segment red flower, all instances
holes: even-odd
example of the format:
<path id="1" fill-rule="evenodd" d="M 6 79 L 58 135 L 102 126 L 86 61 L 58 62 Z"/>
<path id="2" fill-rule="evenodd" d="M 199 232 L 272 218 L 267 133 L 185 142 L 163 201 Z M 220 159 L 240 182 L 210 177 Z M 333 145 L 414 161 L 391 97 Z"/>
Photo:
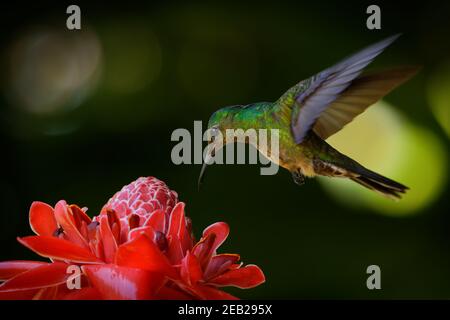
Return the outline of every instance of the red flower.
<path id="1" fill-rule="evenodd" d="M 31 228 L 38 235 L 18 238 L 19 242 L 43 257 L 50 258 L 52 262 L 22 261 L 9 261 L 0 263 L 0 280 L 5 280 L 0 286 L 0 299 L 231 299 L 236 298 L 218 288 L 225 286 L 235 286 L 241 288 L 250 288 L 265 282 L 263 272 L 255 265 L 241 266 L 239 254 L 217 254 L 216 250 L 228 237 L 229 227 L 225 222 L 218 222 L 205 229 L 200 240 L 195 242 L 191 229 L 190 219 L 185 216 L 184 203 L 178 202 L 176 193 L 172 191 L 160 180 L 152 177 L 138 179 L 114 195 L 103 208 L 100 214 L 92 219 L 77 205 L 68 205 L 61 199 L 54 208 L 42 202 L 33 202 L 29 216 Z M 81 288 L 70 290 L 67 284 L 71 274 L 66 271 L 70 265 L 80 266 Z"/>

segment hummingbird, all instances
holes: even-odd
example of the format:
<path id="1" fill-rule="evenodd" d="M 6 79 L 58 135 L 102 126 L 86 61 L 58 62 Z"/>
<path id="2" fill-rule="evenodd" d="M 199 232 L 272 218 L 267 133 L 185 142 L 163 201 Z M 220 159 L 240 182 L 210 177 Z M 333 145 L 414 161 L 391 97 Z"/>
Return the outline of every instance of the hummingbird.
<path id="1" fill-rule="evenodd" d="M 373 104 L 417 73 L 419 66 L 401 66 L 374 72 L 363 72 L 366 67 L 382 52 L 401 35 L 397 34 L 374 44 L 348 57 L 331 67 L 299 82 L 288 90 L 276 102 L 261 102 L 244 105 L 237 105 L 221 108 L 212 114 L 208 123 L 208 128 L 212 133 L 220 131 L 223 138 L 227 129 L 279 129 L 279 153 L 277 158 L 271 157 L 271 152 L 266 148 L 255 147 L 270 160 L 291 172 L 294 182 L 300 185 L 304 184 L 306 177 L 310 178 L 320 176 L 347 178 L 367 188 L 392 199 L 399 199 L 410 188 L 366 168 L 356 161 L 341 153 L 327 143 L 326 139 L 338 131 Z M 207 164 L 205 160 L 201 170 L 198 183 L 202 183 Z M 212 138 L 209 145 L 223 145 L 227 142 Z"/>

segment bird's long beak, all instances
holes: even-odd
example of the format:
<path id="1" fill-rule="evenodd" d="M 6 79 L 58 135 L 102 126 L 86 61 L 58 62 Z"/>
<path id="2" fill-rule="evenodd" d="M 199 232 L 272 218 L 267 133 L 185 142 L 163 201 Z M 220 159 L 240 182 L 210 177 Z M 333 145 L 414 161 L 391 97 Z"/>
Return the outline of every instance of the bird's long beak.
<path id="1" fill-rule="evenodd" d="M 200 190 L 200 188 L 203 182 L 206 168 L 208 164 L 205 161 L 202 166 L 198 180 L 198 190 Z"/>
<path id="2" fill-rule="evenodd" d="M 215 154 L 215 143 L 213 140 L 207 147 L 207 149 L 205 153 L 204 162 L 201 169 L 198 180 L 198 190 L 200 190 L 200 188 L 203 182 L 205 174 L 206 168 L 211 162 Z"/>

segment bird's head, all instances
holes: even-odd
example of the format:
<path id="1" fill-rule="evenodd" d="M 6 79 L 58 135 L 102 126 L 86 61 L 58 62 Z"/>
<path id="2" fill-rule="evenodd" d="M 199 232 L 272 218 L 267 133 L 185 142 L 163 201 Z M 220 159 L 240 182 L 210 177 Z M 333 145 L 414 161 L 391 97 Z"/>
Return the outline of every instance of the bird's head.
<path id="1" fill-rule="evenodd" d="M 213 113 L 210 117 L 208 124 L 208 128 L 207 133 L 209 145 L 208 146 L 205 154 L 204 155 L 204 163 L 201 170 L 198 182 L 199 187 L 203 179 L 206 167 L 210 162 L 215 155 L 215 151 L 220 149 L 224 145 L 226 136 L 226 129 L 232 128 L 233 121 L 234 115 L 243 107 L 239 105 L 234 105 L 236 106 L 231 106 L 222 108 Z"/>
<path id="2" fill-rule="evenodd" d="M 233 105 L 235 106 L 230 106 L 222 108 L 218 110 L 211 115 L 209 120 L 208 123 L 208 129 L 216 128 L 220 130 L 221 131 L 223 131 L 231 126 L 234 116 L 238 111 L 242 109 L 242 105 Z M 226 132 L 222 132 L 223 135 Z"/>

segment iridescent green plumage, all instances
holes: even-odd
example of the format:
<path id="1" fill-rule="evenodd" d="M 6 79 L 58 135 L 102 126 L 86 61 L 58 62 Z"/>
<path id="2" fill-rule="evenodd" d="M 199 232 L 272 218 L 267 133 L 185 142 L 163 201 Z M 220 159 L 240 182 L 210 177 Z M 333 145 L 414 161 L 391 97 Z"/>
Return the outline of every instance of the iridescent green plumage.
<path id="1" fill-rule="evenodd" d="M 215 112 L 211 117 L 208 126 L 210 128 L 216 126 L 221 130 L 223 136 L 226 137 L 226 129 L 241 129 L 245 130 L 252 129 L 279 129 L 279 161 L 277 164 L 293 172 L 301 171 L 303 175 L 311 177 L 315 175 L 312 162 L 314 158 L 329 159 L 333 156 L 337 156 L 336 151 L 325 142 L 312 132 L 302 144 L 296 144 L 290 131 L 290 126 L 292 109 L 288 104 L 284 105 L 285 100 L 280 100 L 274 103 L 266 102 L 256 103 L 244 106 L 236 106 L 226 107 Z"/>
<path id="2" fill-rule="evenodd" d="M 225 138 L 227 129 L 256 129 L 279 129 L 279 158 L 270 157 L 270 150 L 258 147 L 261 152 L 272 161 L 291 172 L 296 183 L 303 184 L 304 176 L 311 177 L 318 175 L 349 178 L 366 187 L 392 198 L 400 198 L 399 193 L 404 193 L 407 188 L 401 184 L 391 180 L 365 168 L 353 160 L 342 154 L 326 143 L 325 139 L 339 130 L 368 107 L 415 74 L 418 68 L 414 67 L 403 67 L 370 74 L 361 74 L 363 69 L 386 47 L 395 40 L 397 35 L 375 44 L 310 78 L 302 81 L 291 88 L 275 102 L 261 102 L 243 106 L 225 107 L 215 112 L 210 118 L 208 127 L 219 129 Z"/>

